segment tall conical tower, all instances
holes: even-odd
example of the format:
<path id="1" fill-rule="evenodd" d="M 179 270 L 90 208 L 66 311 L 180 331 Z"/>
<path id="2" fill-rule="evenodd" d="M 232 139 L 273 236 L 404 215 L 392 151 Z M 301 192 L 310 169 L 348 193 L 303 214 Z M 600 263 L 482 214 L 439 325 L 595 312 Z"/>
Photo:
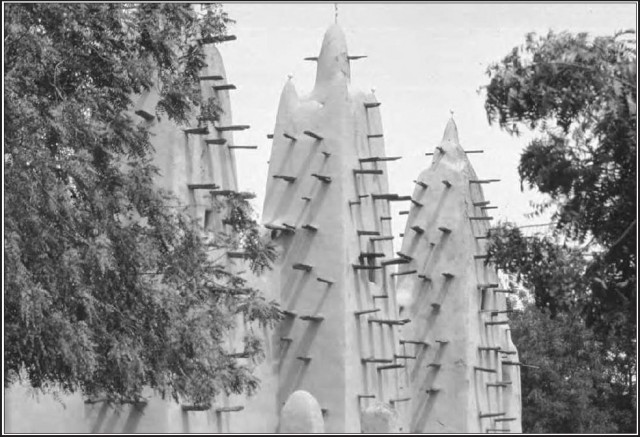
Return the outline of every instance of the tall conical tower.
<path id="1" fill-rule="evenodd" d="M 418 357 L 409 368 L 411 398 L 410 431 L 433 433 L 521 432 L 520 401 L 520 382 L 517 352 L 510 338 L 505 294 L 511 291 L 500 287 L 494 267 L 485 263 L 484 245 L 491 218 L 487 215 L 488 203 L 484 198 L 482 185 L 496 180 L 479 180 L 459 142 L 456 126 L 452 118 L 446 128 L 442 141 L 435 149 L 432 166 L 421 173 L 417 179 L 403 241 L 401 253 L 412 261 L 401 266 L 400 271 L 416 271 L 404 277 L 398 287 L 407 314 L 414 322 L 403 330 L 404 338 L 413 341 L 412 353 Z"/>
<path id="2" fill-rule="evenodd" d="M 281 344 L 278 399 L 280 407 L 295 390 L 305 390 L 315 397 L 323 410 L 327 432 L 360 432 L 360 410 L 377 400 L 389 403 L 401 402 L 398 392 L 398 372 L 406 364 L 397 356 L 397 326 L 406 323 L 398 318 L 390 280 L 395 264 L 384 264 L 393 257 L 389 202 L 400 197 L 388 192 L 386 162 L 398 159 L 386 157 L 379 107 L 374 95 L 353 91 L 350 86 L 350 62 L 361 57 L 349 55 L 343 32 L 336 23 L 326 31 L 319 57 L 309 58 L 317 62 L 316 86 L 308 96 L 299 97 L 291 80 L 286 83 L 282 93 L 274 132 L 263 219 L 282 252 L 271 283 L 279 290 L 281 304 L 287 315 L 280 328 L 279 337 Z"/>

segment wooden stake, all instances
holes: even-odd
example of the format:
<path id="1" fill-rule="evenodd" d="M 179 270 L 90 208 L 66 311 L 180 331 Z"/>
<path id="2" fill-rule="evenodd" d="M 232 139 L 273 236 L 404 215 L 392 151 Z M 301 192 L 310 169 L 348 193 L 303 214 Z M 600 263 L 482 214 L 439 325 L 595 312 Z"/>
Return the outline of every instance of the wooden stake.
<path id="1" fill-rule="evenodd" d="M 283 132 L 283 136 L 288 139 L 292 141 L 297 141 L 297 139 L 296 137 L 285 132 L 284 134 Z"/>
<path id="2" fill-rule="evenodd" d="M 303 132 L 304 134 L 313 138 L 317 140 L 323 140 L 324 138 L 316 133 L 312 132 L 314 131 L 307 130 Z"/>
<path id="3" fill-rule="evenodd" d="M 362 310 L 354 312 L 355 316 L 358 317 L 365 314 L 375 313 L 381 311 L 381 309 L 377 308 L 378 309 L 374 309 Z"/>
<path id="4" fill-rule="evenodd" d="M 250 126 L 248 125 L 229 125 L 227 126 L 216 126 L 216 130 L 221 131 L 240 131 L 245 130 L 250 128 Z"/>

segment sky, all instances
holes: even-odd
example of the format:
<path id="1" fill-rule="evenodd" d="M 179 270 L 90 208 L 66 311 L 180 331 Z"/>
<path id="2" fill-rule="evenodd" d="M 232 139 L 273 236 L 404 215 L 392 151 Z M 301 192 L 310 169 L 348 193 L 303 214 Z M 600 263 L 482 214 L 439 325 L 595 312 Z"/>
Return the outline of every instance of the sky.
<path id="1" fill-rule="evenodd" d="M 426 156 L 440 141 L 451 112 L 457 125 L 461 144 L 466 149 L 483 149 L 485 153 L 468 155 L 479 177 L 501 179 L 499 183 L 484 185 L 485 198 L 498 208 L 490 214 L 497 220 L 508 220 L 521 225 L 548 223 L 549 217 L 526 217 L 531 210 L 530 202 L 545 199 L 541 194 L 526 189 L 522 191 L 517 169 L 520 154 L 532 135 L 512 137 L 495 125 L 489 125 L 484 108 L 484 95 L 479 90 L 488 83 L 487 67 L 505 57 L 513 47 L 522 45 L 528 32 L 545 34 L 549 31 L 587 32 L 593 35 L 607 35 L 623 29 L 636 29 L 636 5 L 632 3 L 514 3 L 510 4 L 442 3 L 360 3 L 338 3 L 338 22 L 345 32 L 350 55 L 367 55 L 365 59 L 351 62 L 351 86 L 364 90 L 374 89 L 381 109 L 387 155 L 404 157 L 388 165 L 390 191 L 403 195 L 412 193 L 416 176 L 431 165 L 431 158 Z M 304 61 L 305 56 L 318 56 L 325 30 L 335 21 L 335 3 L 223 3 L 224 9 L 235 22 L 229 33 L 237 36 L 237 40 L 219 45 L 229 81 L 238 87 L 231 96 L 234 123 L 252 125 L 250 130 L 234 133 L 235 145 L 258 145 L 258 150 L 237 150 L 239 189 L 256 193 L 255 207 L 258 212 L 262 209 L 271 143 L 265 136 L 273 131 L 280 92 L 291 74 L 299 95 L 309 94 L 315 80 L 315 62 Z M 405 216 L 396 214 L 407 206 L 395 201 L 392 207 L 395 234 L 403 232 Z"/>

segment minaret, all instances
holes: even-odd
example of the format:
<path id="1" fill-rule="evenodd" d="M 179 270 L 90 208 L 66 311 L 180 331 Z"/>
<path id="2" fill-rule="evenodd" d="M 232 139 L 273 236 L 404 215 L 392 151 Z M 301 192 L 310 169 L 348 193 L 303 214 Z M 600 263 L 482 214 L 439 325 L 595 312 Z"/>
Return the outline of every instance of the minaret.
<path id="1" fill-rule="evenodd" d="M 521 432 L 519 363 L 516 350 L 510 339 L 505 295 L 511 291 L 500 287 L 495 268 L 485 263 L 486 256 L 484 247 L 491 217 L 487 214 L 489 202 L 484 199 L 482 185 L 496 180 L 478 178 L 467 157 L 467 152 L 460 145 L 456 126 L 452 118 L 447 124 L 442 141 L 435 149 L 431 167 L 423 171 L 417 179 L 404 236 L 401 253 L 412 261 L 399 267 L 401 271 L 416 271 L 415 275 L 406 275 L 398 285 L 398 292 L 406 313 L 414 322 L 402 331 L 407 350 L 417 357 L 407 371 L 410 375 L 411 407 L 409 431 L 419 433 Z"/>
<path id="2" fill-rule="evenodd" d="M 309 96 L 298 96 L 291 78 L 285 85 L 281 96 L 273 138 L 263 219 L 281 253 L 271 281 L 279 291 L 281 304 L 286 316 L 279 329 L 280 350 L 278 404 L 280 409 L 294 391 L 303 390 L 311 394 L 323 409 L 326 432 L 361 432 L 360 411 L 373 402 L 401 403 L 398 387 L 398 375 L 407 361 L 398 357 L 397 327 L 407 322 L 398 319 L 393 290 L 390 283 L 394 269 L 389 204 L 389 200 L 399 200 L 399 196 L 389 193 L 386 163 L 398 158 L 386 157 L 378 103 L 373 94 L 353 91 L 350 86 L 350 62 L 363 56 L 349 56 L 343 30 L 336 24 L 327 29 L 319 56 L 306 59 L 318 62 L 315 86 Z"/>

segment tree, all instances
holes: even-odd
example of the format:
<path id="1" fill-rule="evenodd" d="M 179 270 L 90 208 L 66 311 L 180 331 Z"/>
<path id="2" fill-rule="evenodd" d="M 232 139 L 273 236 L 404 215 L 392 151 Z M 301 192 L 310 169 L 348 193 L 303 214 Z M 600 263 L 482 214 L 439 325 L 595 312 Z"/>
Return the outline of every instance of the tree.
<path id="1" fill-rule="evenodd" d="M 620 32 L 612 36 L 591 38 L 587 34 L 551 33 L 544 37 L 529 34 L 524 45 L 516 48 L 500 62 L 490 66 L 485 107 L 490 122 L 496 122 L 509 133 L 517 135 L 524 126 L 540 134 L 524 149 L 518 169 L 522 181 L 548 195 L 549 201 L 536 207 L 537 213 L 555 207 L 556 239 L 525 239 L 509 225 L 494 234 L 489 244 L 497 266 L 524 278 L 534 294 L 536 304 L 546 316 L 562 320 L 576 313 L 601 344 L 612 392 L 605 397 L 621 411 L 616 424 L 619 432 L 631 432 L 635 429 L 636 359 L 636 194 L 637 137 L 636 132 L 636 44 L 628 32 Z"/>
<path id="2" fill-rule="evenodd" d="M 122 401 L 138 400 L 144 387 L 187 401 L 205 405 L 221 392 L 251 392 L 259 384 L 251 370 L 262 354 L 260 338 L 248 332 L 241 360 L 225 347 L 224 335 L 234 328 L 239 314 L 251 324 L 271 325 L 281 316 L 276 304 L 268 301 L 242 278 L 209 256 L 211 250 L 245 250 L 255 272 L 268 267 L 274 256 L 273 248 L 262 243 L 246 196 L 234 195 L 221 211 L 235 232 L 218 236 L 210 247 L 194 223 L 171 206 L 177 202 L 152 184 L 157 170 L 150 165 L 151 146 L 148 133 L 127 115 L 132 97 L 159 81 L 163 92 L 156 111 L 181 124 L 195 118 L 216 119 L 216 101 L 201 101 L 197 74 L 204 65 L 202 45 L 223 35 L 230 20 L 219 6 L 208 5 L 199 13 L 184 4 L 49 4 L 12 4 L 5 7 L 5 254 L 5 363 L 5 387 L 23 377 L 36 389 L 53 389 Z"/>

